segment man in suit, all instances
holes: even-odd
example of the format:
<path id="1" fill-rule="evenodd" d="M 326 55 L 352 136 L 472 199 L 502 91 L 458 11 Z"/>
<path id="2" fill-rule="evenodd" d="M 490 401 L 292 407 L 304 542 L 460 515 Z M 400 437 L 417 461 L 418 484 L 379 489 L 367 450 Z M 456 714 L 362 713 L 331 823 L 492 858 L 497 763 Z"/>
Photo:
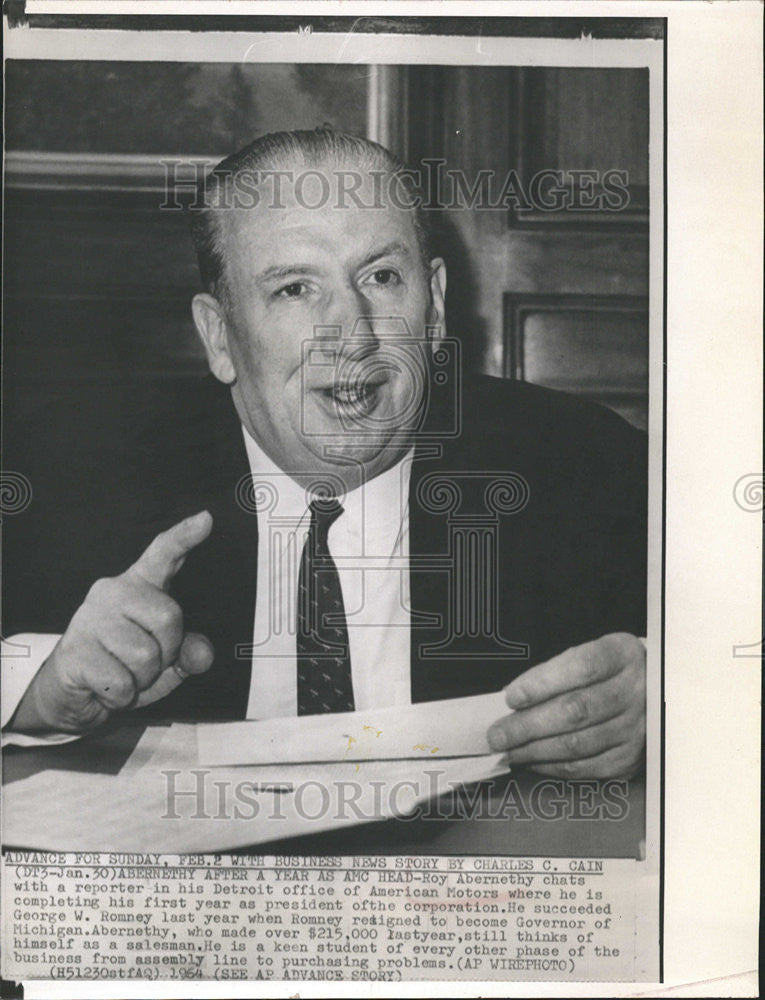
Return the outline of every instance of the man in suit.
<path id="1" fill-rule="evenodd" d="M 611 413 L 559 394 L 489 379 L 463 380 L 445 337 L 445 265 L 431 250 L 411 179 L 387 151 L 364 140 L 324 130 L 268 135 L 223 162 L 210 176 L 193 222 L 204 292 L 193 299 L 193 314 L 216 384 L 200 387 L 194 398 L 164 399 L 149 428 L 131 418 L 130 441 L 111 454 L 121 430 L 88 427 L 90 437 L 106 433 L 114 477 L 102 476 L 101 494 L 83 529 L 81 511 L 48 510 L 56 567 L 78 565 L 61 586 L 48 575 L 51 637 L 41 666 L 14 707 L 8 730 L 23 734 L 80 733 L 99 725 L 113 712 L 130 708 L 180 717 L 267 717 L 407 703 L 505 688 L 510 713 L 489 730 L 490 745 L 547 774 L 583 777 L 628 776 L 641 765 L 645 727 L 645 620 L 645 456 L 640 436 Z M 69 621 L 66 602 L 91 563 L 98 579 Z M 21 608 L 29 608 L 46 575 L 42 569 Z M 174 520 L 145 547 L 147 528 L 163 524 Z"/>

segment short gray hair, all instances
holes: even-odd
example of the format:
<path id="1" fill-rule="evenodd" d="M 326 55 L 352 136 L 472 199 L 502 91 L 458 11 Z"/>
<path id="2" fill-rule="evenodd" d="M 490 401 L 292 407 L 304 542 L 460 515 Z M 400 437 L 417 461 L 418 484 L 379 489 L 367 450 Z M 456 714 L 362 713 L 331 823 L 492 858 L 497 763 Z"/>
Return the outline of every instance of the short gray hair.
<path id="1" fill-rule="evenodd" d="M 192 236 L 202 283 L 205 289 L 225 305 L 230 305 L 230 292 L 226 276 L 224 245 L 220 222 L 220 204 L 226 192 L 231 190 L 237 179 L 246 173 L 255 176 L 260 172 L 297 159 L 313 166 L 332 160 L 370 169 L 377 167 L 400 182 L 407 196 L 407 208 L 411 208 L 416 236 L 423 264 L 427 267 L 431 257 L 430 235 L 416 178 L 406 165 L 383 146 L 366 138 L 337 131 L 327 125 L 311 130 L 293 130 L 266 134 L 221 161 L 199 184 L 195 201 L 189 208 Z"/>

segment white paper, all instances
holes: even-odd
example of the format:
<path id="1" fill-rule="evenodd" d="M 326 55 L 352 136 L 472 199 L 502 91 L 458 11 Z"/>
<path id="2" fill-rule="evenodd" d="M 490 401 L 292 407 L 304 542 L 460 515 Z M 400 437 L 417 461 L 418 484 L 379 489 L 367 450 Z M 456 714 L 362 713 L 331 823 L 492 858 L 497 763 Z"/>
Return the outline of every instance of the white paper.
<path id="1" fill-rule="evenodd" d="M 198 731 L 199 763 L 208 766 L 315 762 L 330 761 L 338 762 L 401 759 L 427 759 L 482 755 L 491 753 L 486 736 L 489 725 L 509 713 L 503 691 L 491 694 L 349 713 L 328 714 L 256 721 L 200 725 Z"/>
<path id="2" fill-rule="evenodd" d="M 449 792 L 458 786 L 507 772 L 503 754 L 438 761 L 384 761 L 199 768 L 196 754 L 196 725 L 172 726 L 152 758 L 143 765 L 129 763 L 118 776 L 74 771 L 45 771 L 5 786 L 2 839 L 5 846 L 23 845 L 27 849 L 69 851 L 114 851 L 172 853 L 223 851 L 406 815 L 419 803 Z M 221 821 L 221 794 L 224 798 L 225 821 Z"/>

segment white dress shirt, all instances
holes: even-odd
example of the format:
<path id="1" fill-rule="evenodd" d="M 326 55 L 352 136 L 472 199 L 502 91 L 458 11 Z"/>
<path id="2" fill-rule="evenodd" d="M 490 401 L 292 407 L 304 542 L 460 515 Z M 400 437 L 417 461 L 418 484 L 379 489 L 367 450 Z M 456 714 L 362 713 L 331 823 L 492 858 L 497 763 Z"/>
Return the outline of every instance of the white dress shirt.
<path id="1" fill-rule="evenodd" d="M 340 498 L 344 511 L 329 528 L 328 546 L 338 571 L 346 613 L 355 709 L 410 704 L 410 642 L 408 497 L 412 452 L 396 465 Z M 310 520 L 309 504 L 312 497 L 268 458 L 247 431 L 243 431 L 253 482 L 253 494 L 267 496 L 269 501 L 258 504 L 258 563 L 251 680 L 247 712 L 247 718 L 267 718 L 297 715 L 296 600 L 299 568 Z"/>
<path id="2" fill-rule="evenodd" d="M 410 704 L 409 516 L 408 493 L 413 451 L 394 466 L 341 498 L 344 510 L 329 530 L 328 545 L 339 574 L 347 620 L 355 709 Z M 262 494 L 268 501 L 258 503 L 257 591 L 254 612 L 251 682 L 247 710 L 247 718 L 268 718 L 297 715 L 296 600 L 299 565 L 310 519 L 307 492 L 275 465 L 243 428 L 255 496 Z M 52 651 L 60 636 L 45 634 L 22 634 L 2 641 L 2 692 L 0 725 L 9 723 L 31 680 Z M 35 737 L 3 732 L 3 743 L 27 745 L 76 739 L 67 733 Z"/>

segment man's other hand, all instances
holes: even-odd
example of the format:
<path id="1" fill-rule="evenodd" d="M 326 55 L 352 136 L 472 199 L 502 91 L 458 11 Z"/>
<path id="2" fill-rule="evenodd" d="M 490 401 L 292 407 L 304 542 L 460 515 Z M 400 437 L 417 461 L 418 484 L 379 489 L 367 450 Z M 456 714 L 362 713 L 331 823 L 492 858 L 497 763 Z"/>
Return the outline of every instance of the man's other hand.
<path id="1" fill-rule="evenodd" d="M 545 775 L 566 778 L 597 778 L 630 777 L 638 771 L 642 761 L 645 738 L 646 666 L 645 648 L 640 640 L 630 634 L 614 633 L 576 647 L 530 669 L 509 684 L 505 690 L 507 705 L 515 711 L 493 724 L 488 731 L 489 744 L 495 751 L 509 750 L 508 763 L 527 766 Z"/>
<path id="2" fill-rule="evenodd" d="M 166 593 L 170 583 L 182 566 L 188 553 L 208 537 L 212 527 L 212 517 L 204 510 L 158 535 L 133 565 L 118 577 L 98 579 L 74 615 L 67 629 L 25 693 L 8 727 L 16 732 L 36 733 L 48 731 L 82 732 L 103 723 L 114 710 L 145 705 L 169 693 L 188 675 L 205 672 L 213 662 L 213 649 L 207 637 L 184 631 L 182 608 Z"/>

